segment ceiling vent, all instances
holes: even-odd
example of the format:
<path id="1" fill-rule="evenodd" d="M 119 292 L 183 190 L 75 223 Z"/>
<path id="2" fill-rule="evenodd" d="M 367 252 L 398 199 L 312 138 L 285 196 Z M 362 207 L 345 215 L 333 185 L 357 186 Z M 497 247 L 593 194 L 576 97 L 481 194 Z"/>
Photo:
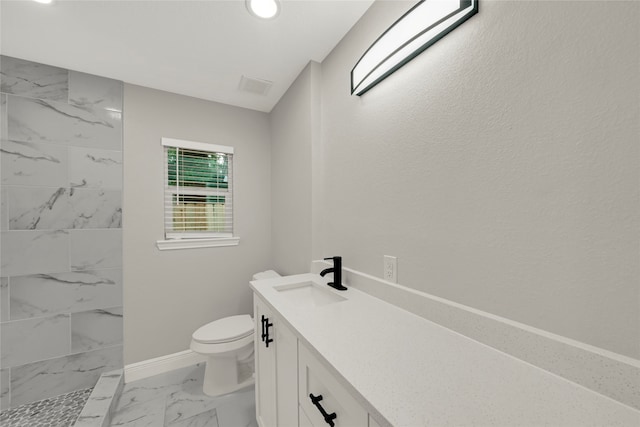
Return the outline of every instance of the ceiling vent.
<path id="1" fill-rule="evenodd" d="M 241 78 L 239 88 L 242 91 L 263 96 L 267 95 L 268 92 L 273 84 L 273 82 L 265 80 L 250 78 L 243 75 Z"/>

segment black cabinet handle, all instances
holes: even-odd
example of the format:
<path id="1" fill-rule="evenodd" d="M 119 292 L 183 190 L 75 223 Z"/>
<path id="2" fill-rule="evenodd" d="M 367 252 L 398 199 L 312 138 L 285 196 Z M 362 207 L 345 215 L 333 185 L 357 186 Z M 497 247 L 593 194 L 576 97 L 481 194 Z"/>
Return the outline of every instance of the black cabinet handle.
<path id="1" fill-rule="evenodd" d="M 269 337 L 269 328 L 273 326 L 273 323 L 270 323 L 268 318 L 263 315 L 262 315 L 261 319 L 262 327 L 262 331 L 261 338 L 264 343 L 265 341 L 265 344 L 267 348 L 269 347 L 269 343 L 273 342 L 273 339 Z"/>
<path id="2" fill-rule="evenodd" d="M 327 413 L 319 402 L 322 401 L 323 397 L 322 395 L 315 396 L 312 394 L 308 394 L 312 402 L 316 407 L 319 411 L 323 417 L 326 423 L 333 427 L 335 426 L 333 420 L 337 418 L 337 414 L 334 412 L 330 414 Z"/>
<path id="3" fill-rule="evenodd" d="M 273 342 L 273 340 L 269 335 L 269 328 L 273 326 L 273 323 L 271 323 L 267 320 L 270 320 L 267 318 L 265 322 L 266 337 L 265 342 L 267 348 L 269 347 L 269 343 Z"/>

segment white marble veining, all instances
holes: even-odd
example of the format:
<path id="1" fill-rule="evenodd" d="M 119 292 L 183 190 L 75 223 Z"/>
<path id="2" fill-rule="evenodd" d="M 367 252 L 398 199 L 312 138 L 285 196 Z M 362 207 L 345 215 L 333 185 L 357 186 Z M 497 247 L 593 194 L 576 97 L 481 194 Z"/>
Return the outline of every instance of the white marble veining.
<path id="1" fill-rule="evenodd" d="M 203 426 L 212 427 L 256 427 L 254 390 L 252 386 L 230 394 L 214 397 L 204 395 L 202 390 L 204 371 L 203 363 L 183 368 L 125 384 L 122 394 L 118 402 L 112 426 L 124 426 L 131 427 L 144 426 L 199 427 Z"/>
<path id="2" fill-rule="evenodd" d="M 118 399 L 120 391 L 123 385 L 123 379 L 124 375 L 122 369 L 113 371 L 102 374 L 92 391 L 75 424 L 74 427 L 108 427 L 110 424 L 110 414 L 115 408 L 115 401 Z"/>
<path id="3" fill-rule="evenodd" d="M 117 150 L 121 149 L 121 134 L 122 130 L 121 113 L 99 109 L 88 111 L 81 108 L 64 103 L 35 99 L 10 96 L 7 105 L 8 127 L 8 138 L 15 141 L 59 144 Z"/>
<path id="4" fill-rule="evenodd" d="M 0 93 L 0 141 L 4 141 L 8 138 L 7 127 L 7 116 L 6 111 L 7 95 L 3 93 Z"/>
<path id="5" fill-rule="evenodd" d="M 166 425 L 170 427 L 219 427 L 216 410 L 215 409 L 196 415 L 190 418 L 186 419 L 173 423 L 167 423 Z"/>
<path id="6" fill-rule="evenodd" d="M 348 268 L 343 268 L 343 281 L 349 285 L 415 314 L 485 344 L 612 398 L 640 410 L 640 362 L 534 328 L 418 291 L 401 286 Z M 322 261 L 313 261 L 311 271 L 317 273 L 330 265 Z"/>
<path id="7" fill-rule="evenodd" d="M 67 226 L 70 220 L 69 191 L 65 188 L 31 187 L 10 187 L 8 191 L 9 213 L 9 230 L 33 230 L 37 229 L 46 230 L 71 228 Z"/>
<path id="8" fill-rule="evenodd" d="M 65 393 L 71 391 L 94 386 L 102 372 L 109 371 L 122 367 L 122 345 L 108 348 L 76 354 L 15 367 L 11 369 L 11 391 L 12 407 Z"/>
<path id="9" fill-rule="evenodd" d="M 10 368 L 4 368 L 0 370 L 0 410 L 8 409 L 10 405 Z"/>
<path id="10" fill-rule="evenodd" d="M 72 187 L 109 189 L 122 189 L 122 152 L 118 151 L 79 147 L 69 147 L 69 182 Z"/>
<path id="11" fill-rule="evenodd" d="M 68 93 L 68 74 L 66 69 L 59 68 L 6 56 L 2 56 L 0 60 L 0 91 L 35 98 L 46 99 L 58 101 L 67 101 Z"/>
<path id="12" fill-rule="evenodd" d="M 281 284 L 289 284 L 312 280 L 324 285 L 327 281 L 314 273 L 252 282 L 252 287 L 275 311 L 279 312 L 306 345 L 366 409 L 384 426 L 417 426 L 421 425 L 456 426 L 478 425 L 507 426 L 551 425 L 564 426 L 637 426 L 640 422 L 640 412 L 485 345 L 352 288 L 342 293 L 348 300 L 309 309 L 293 305 L 272 287 Z"/>
<path id="13" fill-rule="evenodd" d="M 180 422 L 206 411 L 207 412 L 214 409 L 219 406 L 219 402 L 203 394 L 201 390 L 186 390 L 180 389 L 173 392 L 168 395 L 165 416 L 165 423 L 170 424 Z"/>
<path id="14" fill-rule="evenodd" d="M 123 410 L 161 397 L 165 397 L 169 394 L 181 389 L 187 389 L 192 390 L 197 386 L 202 384 L 202 379 L 204 375 L 204 364 L 197 365 L 175 370 L 164 374 L 151 377 L 125 384 L 124 388 L 118 403 L 118 409 Z"/>
<path id="15" fill-rule="evenodd" d="M 71 347 L 72 353 L 94 350 L 100 348 L 109 347 L 122 344 L 123 338 L 123 311 L 122 307 L 116 307 L 114 308 L 102 309 L 76 313 L 71 313 Z"/>
<path id="16" fill-rule="evenodd" d="M 7 192 L 4 187 L 0 187 L 0 231 L 8 231 L 8 211 Z"/>
<path id="17" fill-rule="evenodd" d="M 94 75 L 69 70 L 69 103 L 88 110 L 98 109 L 99 108 L 113 111 L 122 112 L 123 85 L 122 82 Z"/>
<path id="18" fill-rule="evenodd" d="M 122 264 L 122 231 L 119 229 L 102 230 L 69 230 L 70 238 L 69 258 L 72 270 L 93 270 L 105 268 L 119 268 Z M 99 246 L 96 242 L 100 242 Z"/>
<path id="19" fill-rule="evenodd" d="M 57 315 L 50 317 L 46 317 L 4 322 L 0 324 L 1 334 L 1 359 L 3 367 L 12 367 L 64 355 L 69 352 L 70 344 L 70 322 L 69 315 Z"/>
<path id="20" fill-rule="evenodd" d="M 64 147 L 43 143 L 11 141 L 2 141 L 0 145 L 1 161 L 1 177 L 3 185 L 12 185 L 64 187 L 68 185 L 68 172 L 67 149 Z"/>
<path id="21" fill-rule="evenodd" d="M 63 230 L 43 231 L 8 231 L 0 233 L 0 243 L 2 250 L 1 268 L 3 275 L 10 276 L 66 271 L 69 269 L 68 247 L 69 243 L 69 233 Z"/>
<path id="22" fill-rule="evenodd" d="M 72 221 L 67 228 L 78 229 L 94 229 L 121 228 L 122 222 L 122 192 L 117 190 L 80 189 L 73 188 L 69 192 L 69 203 L 71 212 L 67 217 Z"/>
<path id="23" fill-rule="evenodd" d="M 158 427 L 164 425 L 164 419 L 165 397 L 164 396 L 136 405 L 126 408 L 116 410 L 112 421 L 111 426 L 142 427 Z"/>
<path id="24" fill-rule="evenodd" d="M 2 279 L 0 283 L 0 318 L 2 330 L 2 367 L 11 362 L 11 388 L 2 399 L 14 406 L 93 386 L 101 371 L 122 367 L 122 110 L 123 86 L 122 82 L 27 61 L 0 56 L 0 242 Z M 64 334 L 50 319 L 66 318 Z"/>
<path id="25" fill-rule="evenodd" d="M 15 276 L 11 278 L 11 295 L 10 316 L 11 320 L 62 313 L 71 313 L 116 306 L 122 303 L 122 271 L 119 269 L 107 270 Z"/>
<path id="26" fill-rule="evenodd" d="M 122 220 L 122 196 L 121 191 L 110 191 L 94 189 L 86 189 L 43 187 L 8 187 L 8 213 L 10 230 L 32 230 L 36 229 L 49 230 L 57 229 L 120 228 Z"/>
<path id="27" fill-rule="evenodd" d="M 8 277 L 0 277 L 0 322 L 3 322 L 9 320 L 9 290 Z"/>

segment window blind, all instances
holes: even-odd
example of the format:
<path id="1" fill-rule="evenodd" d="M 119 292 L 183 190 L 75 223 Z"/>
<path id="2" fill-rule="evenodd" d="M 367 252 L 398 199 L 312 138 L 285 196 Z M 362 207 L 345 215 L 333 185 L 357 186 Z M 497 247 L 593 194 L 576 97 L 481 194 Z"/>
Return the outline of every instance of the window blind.
<path id="1" fill-rule="evenodd" d="M 163 138 L 165 171 L 164 176 L 164 222 L 166 239 L 175 239 L 229 237 L 233 235 L 233 193 L 232 189 L 233 163 L 233 148 L 224 146 L 165 138 Z"/>

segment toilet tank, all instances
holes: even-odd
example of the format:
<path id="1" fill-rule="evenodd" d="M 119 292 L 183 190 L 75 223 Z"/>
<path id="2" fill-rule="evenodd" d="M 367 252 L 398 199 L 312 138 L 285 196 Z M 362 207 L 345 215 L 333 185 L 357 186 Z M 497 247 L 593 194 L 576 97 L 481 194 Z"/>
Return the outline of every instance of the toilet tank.
<path id="1" fill-rule="evenodd" d="M 253 280 L 259 280 L 273 278 L 281 277 L 278 273 L 273 270 L 267 270 L 267 271 L 255 273 L 253 276 Z"/>

